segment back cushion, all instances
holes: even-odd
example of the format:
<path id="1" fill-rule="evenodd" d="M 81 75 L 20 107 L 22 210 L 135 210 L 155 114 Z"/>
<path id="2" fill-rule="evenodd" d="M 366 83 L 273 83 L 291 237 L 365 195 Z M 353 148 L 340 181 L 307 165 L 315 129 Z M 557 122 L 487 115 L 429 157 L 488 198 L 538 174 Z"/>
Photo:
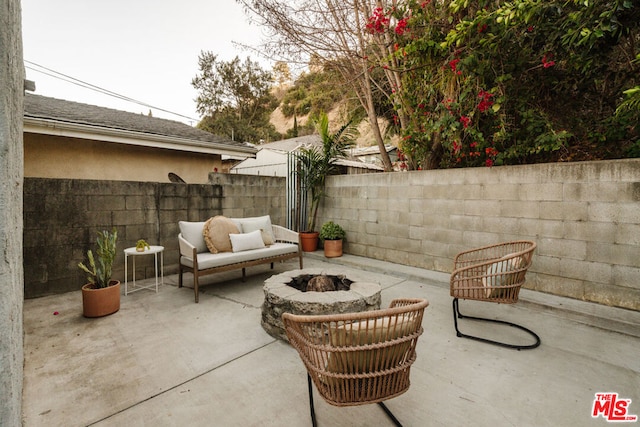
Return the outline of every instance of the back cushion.
<path id="1" fill-rule="evenodd" d="M 264 232 L 263 240 L 266 245 L 270 245 L 274 243 L 275 239 L 272 228 L 271 220 L 269 215 L 258 217 L 253 217 L 237 219 L 231 219 L 235 222 L 239 222 L 242 228 L 241 232 L 248 233 L 253 231 L 260 230 Z"/>
<path id="2" fill-rule="evenodd" d="M 508 258 L 514 255 L 509 254 L 488 266 L 484 276 L 482 278 L 482 282 L 485 289 L 485 294 L 487 298 L 498 297 L 501 295 L 503 290 L 499 289 L 501 287 L 508 287 L 514 285 L 522 277 L 523 273 L 517 274 L 514 272 L 523 267 L 525 263 L 524 259 L 522 257 Z"/>
<path id="3" fill-rule="evenodd" d="M 203 230 L 205 222 L 195 222 L 179 221 L 179 226 L 180 232 L 183 238 L 189 243 L 196 248 L 198 253 L 206 252 L 208 249 L 203 236 Z"/>
<path id="4" fill-rule="evenodd" d="M 330 328 L 331 344 L 338 347 L 363 346 L 369 344 L 374 344 L 392 340 L 411 334 L 417 329 L 416 318 L 411 319 L 404 315 L 365 320 L 351 324 L 340 325 L 336 328 Z M 404 341 L 388 347 L 372 350 L 361 350 L 354 352 L 337 352 L 330 355 L 327 367 L 328 371 L 338 373 L 363 373 L 375 370 L 388 369 L 406 361 L 407 351 L 411 346 L 411 341 Z"/>

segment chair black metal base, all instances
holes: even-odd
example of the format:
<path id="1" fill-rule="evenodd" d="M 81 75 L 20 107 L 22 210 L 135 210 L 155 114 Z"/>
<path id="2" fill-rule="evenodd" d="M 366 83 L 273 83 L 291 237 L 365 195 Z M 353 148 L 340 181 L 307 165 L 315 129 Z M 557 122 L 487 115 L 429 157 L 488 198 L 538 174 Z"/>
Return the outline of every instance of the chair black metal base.
<path id="1" fill-rule="evenodd" d="M 529 329 L 513 323 L 500 320 L 476 317 L 468 316 L 462 314 L 459 309 L 459 303 L 458 298 L 453 298 L 453 308 L 454 324 L 457 336 L 491 344 L 508 348 L 520 350 L 525 349 L 532 349 L 537 347 L 540 345 L 541 341 L 538 335 Z M 535 344 L 525 345 L 519 345 L 506 343 L 475 336 L 464 334 L 458 329 L 458 319 L 465 319 L 490 322 L 501 324 L 517 328 L 531 335 L 535 340 Z"/>
<path id="2" fill-rule="evenodd" d="M 312 426 L 317 427 L 317 423 L 313 399 L 313 393 L 312 380 L 309 374 L 307 375 L 308 381 L 308 390 L 309 396 L 310 410 L 312 421 Z M 388 408 L 383 402 L 378 402 L 378 404 L 384 411 L 387 415 L 394 423 L 398 427 L 402 427 L 402 425 L 399 421 Z"/>

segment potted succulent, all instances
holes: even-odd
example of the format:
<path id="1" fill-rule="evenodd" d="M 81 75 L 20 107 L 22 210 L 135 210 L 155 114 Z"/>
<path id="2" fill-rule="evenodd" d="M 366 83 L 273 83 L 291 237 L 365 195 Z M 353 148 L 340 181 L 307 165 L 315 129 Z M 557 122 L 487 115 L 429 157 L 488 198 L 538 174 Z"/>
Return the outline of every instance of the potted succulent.
<path id="1" fill-rule="evenodd" d="M 311 252 L 317 249 L 319 234 L 315 229 L 318 208 L 321 200 L 324 196 L 325 177 L 335 172 L 336 168 L 335 163 L 338 158 L 345 156 L 347 148 L 353 145 L 357 133 L 357 129 L 350 120 L 333 134 L 330 133 L 327 113 L 321 113 L 316 122 L 316 127 L 322 141 L 322 147 L 314 146 L 301 148 L 295 155 L 298 165 L 296 173 L 300 180 L 302 191 L 308 192 L 310 202 L 306 229 L 302 230 L 300 234 L 303 251 Z"/>
<path id="2" fill-rule="evenodd" d="M 145 240 L 141 239 L 137 241 L 136 246 L 136 251 L 139 252 L 143 252 L 148 249 L 151 249 L 150 245 L 145 241 Z"/>
<path id="3" fill-rule="evenodd" d="M 323 241 L 324 253 L 325 257 L 329 258 L 334 257 L 340 257 L 343 253 L 342 244 L 346 234 L 344 229 L 339 225 L 331 221 L 329 221 L 323 224 L 319 233 L 319 238 Z"/>
<path id="4" fill-rule="evenodd" d="M 83 306 L 83 315 L 86 317 L 102 317 L 117 312 L 120 307 L 120 282 L 111 278 L 112 274 L 112 268 L 116 253 L 117 230 L 114 228 L 111 232 L 107 231 L 98 232 L 96 257 L 90 249 L 87 253 L 88 261 L 88 266 L 82 262 L 77 265 L 83 272 L 87 273 L 87 280 L 89 282 L 82 286 Z"/>

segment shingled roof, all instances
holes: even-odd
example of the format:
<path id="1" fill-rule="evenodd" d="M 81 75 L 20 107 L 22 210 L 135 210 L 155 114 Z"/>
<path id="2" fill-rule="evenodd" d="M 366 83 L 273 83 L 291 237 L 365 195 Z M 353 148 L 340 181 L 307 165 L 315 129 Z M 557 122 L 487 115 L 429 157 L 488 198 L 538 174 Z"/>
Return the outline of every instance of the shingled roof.
<path id="1" fill-rule="evenodd" d="M 286 153 L 294 151 L 301 147 L 306 147 L 315 146 L 322 147 L 322 141 L 320 135 L 316 134 L 301 136 L 259 145 L 255 148 L 262 149 L 267 149 Z"/>
<path id="2" fill-rule="evenodd" d="M 181 143 L 186 151 L 191 147 L 215 147 L 240 154 L 253 156 L 257 150 L 249 145 L 203 131 L 180 122 L 133 113 L 92 105 L 53 98 L 27 93 L 25 97 L 25 131 L 28 124 L 39 124 L 54 123 L 58 125 L 65 124 L 75 129 L 81 128 L 88 132 L 92 130 L 103 132 L 110 130 L 109 134 L 125 135 L 129 138 L 134 139 L 138 136 L 146 140 L 153 139 L 160 141 L 169 137 L 174 146 Z"/>

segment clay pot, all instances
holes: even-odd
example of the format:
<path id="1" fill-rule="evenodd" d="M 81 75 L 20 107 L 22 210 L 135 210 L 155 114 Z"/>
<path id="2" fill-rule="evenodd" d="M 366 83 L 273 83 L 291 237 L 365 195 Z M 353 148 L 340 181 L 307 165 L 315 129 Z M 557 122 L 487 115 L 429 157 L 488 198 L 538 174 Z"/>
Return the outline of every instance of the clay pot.
<path id="1" fill-rule="evenodd" d="M 319 232 L 310 232 L 307 231 L 299 233 L 301 242 L 302 250 L 305 252 L 313 252 L 317 250 L 318 246 L 319 236 Z"/>
<path id="2" fill-rule="evenodd" d="M 105 316 L 117 312 L 120 307 L 120 281 L 112 280 L 109 286 L 105 288 L 94 289 L 92 284 L 86 284 L 82 286 L 83 308 L 83 316 L 91 318 Z"/>
<path id="3" fill-rule="evenodd" d="M 325 239 L 323 244 L 324 248 L 324 253 L 325 257 L 330 258 L 335 257 L 339 257 L 343 255 L 343 239 L 333 240 L 329 240 Z"/>

